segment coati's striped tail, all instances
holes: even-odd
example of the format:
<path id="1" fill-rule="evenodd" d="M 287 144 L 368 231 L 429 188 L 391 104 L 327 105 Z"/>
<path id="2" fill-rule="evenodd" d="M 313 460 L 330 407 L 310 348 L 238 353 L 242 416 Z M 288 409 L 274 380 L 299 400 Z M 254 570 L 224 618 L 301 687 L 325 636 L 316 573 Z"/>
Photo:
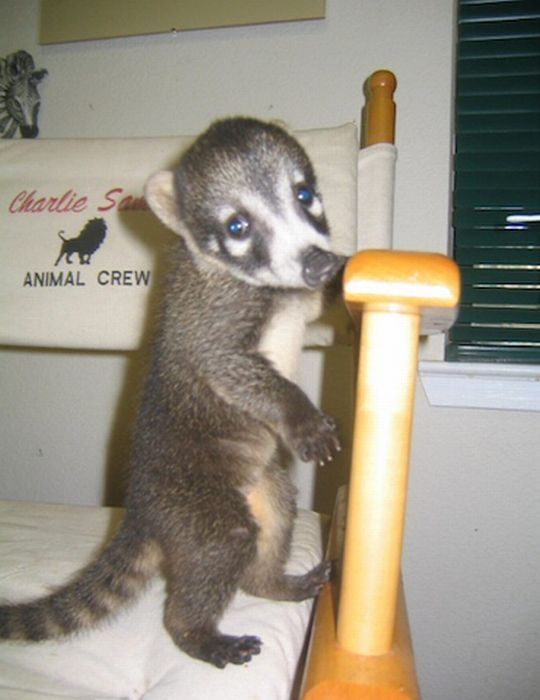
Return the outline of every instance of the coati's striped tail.
<path id="1" fill-rule="evenodd" d="M 7 639 L 37 641 L 59 637 L 92 627 L 99 621 L 112 615 L 142 591 L 149 579 L 155 575 L 161 559 L 161 551 L 154 541 L 136 539 L 128 532 L 128 528 L 122 528 L 100 557 L 79 572 L 72 581 L 52 594 L 28 602 L 0 606 L 0 638 Z"/>

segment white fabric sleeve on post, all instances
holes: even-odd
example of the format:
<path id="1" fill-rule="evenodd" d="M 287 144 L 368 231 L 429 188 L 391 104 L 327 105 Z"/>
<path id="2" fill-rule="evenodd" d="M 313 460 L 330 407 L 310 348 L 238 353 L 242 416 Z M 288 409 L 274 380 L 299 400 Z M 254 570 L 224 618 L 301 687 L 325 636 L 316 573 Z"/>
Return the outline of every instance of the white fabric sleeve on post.
<path id="1" fill-rule="evenodd" d="M 360 150 L 358 156 L 358 186 L 357 209 L 357 250 L 373 248 L 378 249 L 387 249 L 392 248 L 393 210 L 394 200 L 395 171 L 397 156 L 397 150 L 394 145 L 387 143 L 380 143 Z"/>

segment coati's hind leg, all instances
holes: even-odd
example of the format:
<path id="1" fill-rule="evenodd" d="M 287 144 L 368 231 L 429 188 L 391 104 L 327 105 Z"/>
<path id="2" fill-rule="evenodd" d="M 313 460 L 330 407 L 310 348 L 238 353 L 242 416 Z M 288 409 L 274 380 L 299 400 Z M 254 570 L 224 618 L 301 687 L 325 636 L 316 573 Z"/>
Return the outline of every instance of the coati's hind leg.
<path id="1" fill-rule="evenodd" d="M 258 637 L 246 635 L 238 636 L 228 635 L 220 633 L 217 628 L 217 618 L 221 615 L 211 614 L 207 608 L 204 612 L 210 613 L 202 619 L 192 607 L 188 604 L 182 595 L 173 590 L 168 595 L 166 601 L 164 623 L 166 628 L 176 645 L 186 653 L 195 658 L 211 663 L 219 668 L 224 668 L 228 663 L 242 664 L 250 661 L 253 655 L 259 654 L 262 643 Z"/>
<path id="2" fill-rule="evenodd" d="M 322 562 L 303 575 L 285 574 L 285 567 L 290 551 L 290 546 L 294 521 L 296 514 L 295 491 L 286 474 L 280 467 L 268 470 L 246 497 L 253 516 L 260 528 L 257 540 L 257 554 L 246 570 L 240 584 L 244 591 L 251 594 L 275 600 L 297 601 L 316 596 L 324 584 L 328 582 L 330 577 L 330 562 Z"/>
<path id="3" fill-rule="evenodd" d="M 219 668 L 225 667 L 228 663 L 243 664 L 260 652 L 261 640 L 255 636 L 234 636 L 222 634 L 218 629 L 218 623 L 226 607 L 238 589 L 242 573 L 254 557 L 256 550 L 257 527 L 244 504 L 236 502 L 239 495 L 236 491 L 231 499 L 222 494 L 224 501 L 220 505 L 220 511 L 229 503 L 229 513 L 220 512 L 217 519 L 215 512 L 208 512 L 207 530 L 191 541 L 191 552 L 179 552 L 173 541 L 163 547 L 166 555 L 164 570 L 167 580 L 167 597 L 165 602 L 164 625 L 178 647 L 191 656 L 211 663 Z M 228 522 L 228 527 L 223 529 L 222 522 Z M 240 505 L 240 512 L 233 508 Z"/>

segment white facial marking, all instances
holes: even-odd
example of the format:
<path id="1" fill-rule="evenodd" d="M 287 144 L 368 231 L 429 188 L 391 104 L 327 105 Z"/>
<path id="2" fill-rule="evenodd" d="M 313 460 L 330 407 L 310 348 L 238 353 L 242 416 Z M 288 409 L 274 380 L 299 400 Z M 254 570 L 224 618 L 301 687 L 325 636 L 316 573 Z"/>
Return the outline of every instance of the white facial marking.
<path id="1" fill-rule="evenodd" d="M 224 242 L 227 249 L 230 254 L 234 257 L 243 257 L 248 254 L 251 248 L 252 242 L 250 238 L 239 240 L 235 239 L 231 237 L 227 237 Z"/>
<path id="2" fill-rule="evenodd" d="M 226 204 L 219 209 L 217 213 L 218 218 L 224 225 L 231 217 L 237 213 L 232 205 Z"/>
<path id="3" fill-rule="evenodd" d="M 220 250 L 218 242 L 215 238 L 211 238 L 208 242 L 208 250 L 213 253 L 219 253 Z"/>
<path id="4" fill-rule="evenodd" d="M 308 208 L 309 212 L 315 217 L 320 217 L 323 213 L 323 208 L 321 200 L 315 195 L 311 204 Z"/>
<path id="5" fill-rule="evenodd" d="M 330 250 L 330 243 L 328 237 L 319 233 L 304 217 L 299 214 L 298 205 L 290 179 L 286 171 L 282 170 L 276 182 L 276 193 L 280 201 L 279 214 L 272 211 L 270 220 L 266 220 L 270 225 L 273 234 L 269 243 L 271 270 L 261 270 L 259 277 L 269 283 L 291 286 L 305 286 L 302 276 L 301 256 L 310 246 L 316 246 L 324 250 Z M 275 278 L 273 282 L 269 281 L 271 277 Z"/>

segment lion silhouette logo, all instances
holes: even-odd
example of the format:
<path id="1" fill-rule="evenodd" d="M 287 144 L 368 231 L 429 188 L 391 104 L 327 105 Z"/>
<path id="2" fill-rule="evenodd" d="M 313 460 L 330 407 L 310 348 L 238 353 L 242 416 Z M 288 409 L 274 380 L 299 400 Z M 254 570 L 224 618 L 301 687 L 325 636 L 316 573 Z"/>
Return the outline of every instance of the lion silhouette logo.
<path id="1" fill-rule="evenodd" d="M 65 231 L 60 231 L 58 234 L 62 241 L 61 250 L 55 263 L 55 267 L 60 262 L 63 256 L 68 264 L 72 263 L 71 255 L 78 254 L 80 265 L 90 264 L 92 256 L 102 244 L 107 234 L 107 225 L 103 218 L 95 218 L 88 221 L 82 229 L 77 237 L 73 238 L 64 238 Z"/>

